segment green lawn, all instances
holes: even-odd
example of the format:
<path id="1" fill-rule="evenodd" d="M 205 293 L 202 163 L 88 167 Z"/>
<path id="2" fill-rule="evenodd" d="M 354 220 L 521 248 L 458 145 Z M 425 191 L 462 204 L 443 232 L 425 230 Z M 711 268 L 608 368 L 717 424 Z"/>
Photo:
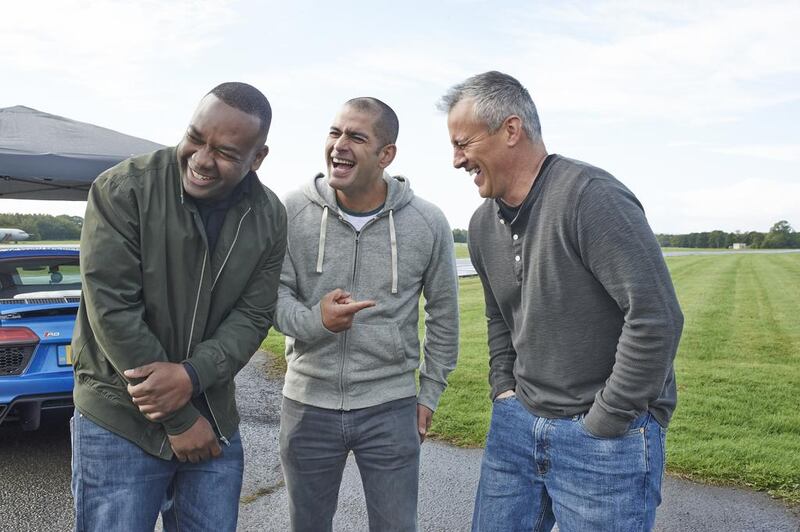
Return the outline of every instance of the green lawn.
<path id="1" fill-rule="evenodd" d="M 769 255 L 729 255 L 714 257 L 672 257 L 667 259 L 686 319 L 684 331 L 676 363 L 679 392 L 679 405 L 669 431 L 668 466 L 671 471 L 701 479 L 750 486 L 800 504 L 800 320 L 800 255 Z"/>
<path id="2" fill-rule="evenodd" d="M 668 469 L 672 472 L 703 481 L 740 485 L 766 491 L 795 504 L 800 504 L 800 317 L 800 255 L 743 255 L 667 257 L 686 320 L 676 365 L 680 401 L 668 434 Z M 461 334 L 460 358 L 435 417 L 432 430 L 436 437 L 463 446 L 482 446 L 490 416 L 487 376 L 488 362 L 482 292 L 477 277 L 460 280 Z M 277 333 L 266 340 L 263 347 L 274 353 L 282 354 L 283 340 Z"/>
<path id="3" fill-rule="evenodd" d="M 456 242 L 454 245 L 455 249 L 456 258 L 469 258 L 468 248 L 466 243 L 460 243 Z"/>
<path id="4" fill-rule="evenodd" d="M 690 251 L 716 252 L 723 251 L 730 251 L 726 248 L 696 248 L 674 247 L 661 247 L 662 252 Z"/>

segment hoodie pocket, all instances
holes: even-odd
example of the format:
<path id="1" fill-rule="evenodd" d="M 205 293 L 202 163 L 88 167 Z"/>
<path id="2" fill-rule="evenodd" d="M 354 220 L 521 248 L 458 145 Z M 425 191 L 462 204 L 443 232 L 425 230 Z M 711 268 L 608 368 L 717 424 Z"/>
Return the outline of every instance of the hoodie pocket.
<path id="1" fill-rule="evenodd" d="M 298 378 L 309 378 L 322 381 L 331 382 L 337 381 L 339 377 L 341 364 L 341 335 L 337 334 L 321 342 L 308 343 L 286 335 L 286 347 L 285 354 L 290 374 L 289 379 Z"/>
<path id="2" fill-rule="evenodd" d="M 369 324 L 356 322 L 348 332 L 348 348 L 347 355 L 348 379 L 351 383 L 376 380 L 400 374 L 405 371 L 405 358 L 402 348 L 398 326 L 394 323 L 376 324 Z"/>

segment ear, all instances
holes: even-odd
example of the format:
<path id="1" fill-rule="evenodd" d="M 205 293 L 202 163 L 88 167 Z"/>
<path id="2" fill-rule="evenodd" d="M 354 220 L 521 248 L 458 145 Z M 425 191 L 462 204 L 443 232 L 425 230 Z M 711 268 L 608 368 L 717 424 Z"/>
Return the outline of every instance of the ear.
<path id="1" fill-rule="evenodd" d="M 395 157 L 397 152 L 396 144 L 389 144 L 384 146 L 379 153 L 378 164 L 380 167 L 384 169 L 389 166 Z"/>
<path id="2" fill-rule="evenodd" d="M 510 115 L 503 123 L 502 127 L 504 131 L 506 144 L 510 147 L 514 146 L 521 140 L 524 133 L 521 119 L 516 115 Z"/>
<path id="3" fill-rule="evenodd" d="M 259 149 L 251 165 L 250 170 L 254 171 L 258 170 L 262 163 L 264 159 L 269 153 L 269 149 L 267 145 L 265 145 Z"/>

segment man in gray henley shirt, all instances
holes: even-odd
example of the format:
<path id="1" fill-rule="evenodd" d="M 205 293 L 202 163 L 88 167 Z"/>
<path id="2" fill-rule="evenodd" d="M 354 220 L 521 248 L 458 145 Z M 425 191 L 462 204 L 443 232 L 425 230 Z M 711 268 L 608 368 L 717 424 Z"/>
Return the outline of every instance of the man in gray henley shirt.
<path id="1" fill-rule="evenodd" d="M 451 88 L 439 104 L 447 114 L 455 167 L 467 170 L 485 201 L 475 212 L 469 226 L 469 253 L 484 287 L 488 333 L 492 411 L 473 518 L 473 530 L 550 530 L 556 522 L 562 532 L 593 530 L 651 530 L 660 496 L 666 429 L 677 400 L 673 364 L 684 320 L 662 254 L 636 197 L 609 173 L 587 164 L 546 152 L 536 108 L 527 90 L 513 76 L 487 71 Z"/>

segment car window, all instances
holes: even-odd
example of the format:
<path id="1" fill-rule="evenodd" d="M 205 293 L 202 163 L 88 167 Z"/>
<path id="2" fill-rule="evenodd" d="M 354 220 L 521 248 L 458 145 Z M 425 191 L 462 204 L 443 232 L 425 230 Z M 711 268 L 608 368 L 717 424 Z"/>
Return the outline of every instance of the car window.
<path id="1" fill-rule="evenodd" d="M 0 297 L 8 298 L 23 293 L 46 291 L 80 290 L 80 274 L 77 256 L 64 257 L 17 258 L 0 263 Z"/>

